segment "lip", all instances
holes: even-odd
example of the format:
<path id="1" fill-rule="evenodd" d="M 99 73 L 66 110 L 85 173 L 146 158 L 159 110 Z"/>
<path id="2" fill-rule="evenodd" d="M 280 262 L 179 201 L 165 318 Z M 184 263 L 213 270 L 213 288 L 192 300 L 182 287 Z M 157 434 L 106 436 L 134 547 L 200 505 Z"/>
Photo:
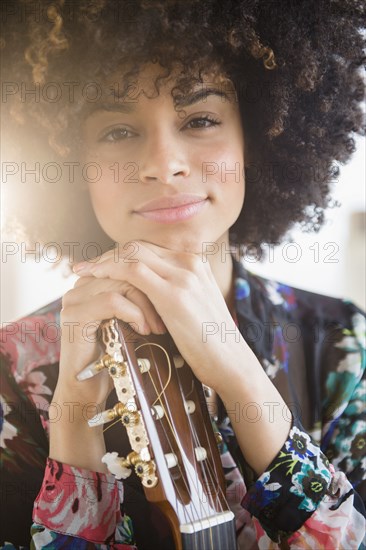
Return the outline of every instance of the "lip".
<path id="1" fill-rule="evenodd" d="M 194 202 L 192 202 L 192 198 L 189 199 L 190 202 L 183 202 L 182 201 L 182 195 L 176 197 L 176 202 L 181 202 L 182 203 L 172 207 L 164 207 L 156 208 L 157 203 L 166 205 L 168 201 L 160 199 L 156 201 L 152 201 L 143 206 L 143 209 L 134 212 L 137 214 L 147 219 L 161 223 L 173 223 L 186 220 L 198 214 L 208 203 L 208 198 L 203 198 L 194 196 Z M 188 200 L 186 195 L 184 201 Z"/>
<path id="2" fill-rule="evenodd" d="M 193 204 L 204 201 L 208 197 L 192 194 L 176 194 L 178 195 L 163 196 L 157 199 L 155 199 L 144 204 L 139 208 L 138 207 L 134 212 L 141 213 L 153 211 L 165 209 L 171 209 L 184 206 Z"/>

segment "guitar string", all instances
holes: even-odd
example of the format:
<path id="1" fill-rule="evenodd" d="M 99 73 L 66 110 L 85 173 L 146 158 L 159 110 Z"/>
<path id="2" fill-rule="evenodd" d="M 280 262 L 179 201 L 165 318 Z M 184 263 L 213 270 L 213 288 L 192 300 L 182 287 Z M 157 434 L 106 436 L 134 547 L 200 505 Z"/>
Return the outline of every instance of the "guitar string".
<path id="1" fill-rule="evenodd" d="M 226 505 L 228 510 L 230 509 L 225 493 L 222 489 L 220 483 L 218 483 L 218 488 L 219 490 L 216 496 L 216 503 L 223 509 L 222 503 L 219 497 L 220 493 L 223 500 Z M 219 475 L 216 470 L 216 464 L 209 459 L 207 465 L 208 469 L 212 468 L 213 474 L 211 471 L 211 475 L 216 475 L 219 479 Z M 209 436 L 207 432 L 207 427 L 205 423 L 203 423 L 203 427 L 205 431 L 206 435 L 206 440 L 208 441 L 208 445 L 210 449 L 210 456 L 212 456 L 211 442 Z M 221 545 L 224 550 L 228 547 L 226 539 L 226 528 L 224 534 L 225 541 L 223 545 Z M 219 536 L 221 540 L 222 531 L 219 530 Z M 210 537 L 212 534 L 210 531 Z M 221 454 L 220 457 L 221 460 Z"/>
<path id="2" fill-rule="evenodd" d="M 215 479 L 216 467 L 213 467 L 209 458 L 206 458 L 204 462 L 200 462 L 201 471 L 208 487 L 210 487 L 208 477 L 209 477 L 213 487 L 215 486 Z M 189 425 L 190 423 L 191 432 L 193 439 L 195 439 L 197 448 L 202 446 L 199 440 L 195 425 L 193 423 L 190 414 L 187 414 Z M 212 449 L 205 422 L 204 424 L 204 428 L 209 448 L 212 456 Z M 225 495 L 219 483 L 219 492 L 227 506 L 228 509 L 230 509 Z M 224 508 L 218 495 L 216 498 L 216 504 L 223 512 Z M 183 389 L 178 371 L 176 371 L 181 394 L 184 395 Z M 170 370 L 171 368 L 170 359 L 165 349 L 162 348 L 167 357 Z M 156 394 L 158 391 L 154 383 L 150 373 L 149 372 Z M 194 390 L 194 382 L 191 390 L 188 394 L 188 397 Z M 175 433 L 170 423 L 169 423 L 173 435 L 175 438 Z M 212 542 L 212 529 L 210 525 L 210 538 Z M 196 399 L 198 399 L 197 390 L 196 392 Z M 160 392 L 159 397 L 164 393 Z M 192 450 L 194 454 L 193 444 L 192 446 Z M 168 386 L 165 383 L 165 388 Z M 206 517 L 212 517 L 211 515 Z M 157 344 L 153 344 L 159 346 Z M 210 506 L 211 510 L 212 506 Z"/>
<path id="3" fill-rule="evenodd" d="M 157 397 L 154 402 L 160 401 L 162 407 L 167 421 L 174 439 L 178 448 L 180 451 L 181 456 L 183 456 L 182 451 L 178 442 L 162 401 L 160 395 L 164 395 L 166 388 L 169 385 L 171 377 L 171 365 L 169 356 L 164 348 L 163 348 L 157 344 L 154 344 L 158 347 L 165 353 L 168 363 L 169 374 L 168 379 L 165 385 L 161 384 L 164 387 L 160 393 L 157 390 L 153 380 L 149 371 L 150 379 L 153 385 Z M 118 331 L 119 324 L 115 318 L 113 327 L 109 326 L 109 332 L 113 332 L 116 336 L 117 341 L 123 339 L 119 343 L 121 347 L 124 346 L 124 354 L 127 359 L 127 363 L 130 364 L 130 360 L 124 330 Z M 171 451 L 173 451 L 171 443 L 164 426 L 164 423 L 160 423 Z M 190 493 L 185 477 L 178 462 L 181 477 L 188 493 Z M 176 491 L 180 497 L 183 504 L 179 489 L 179 488 L 175 482 L 175 480 L 173 480 Z M 189 522 L 189 514 L 185 507 L 183 507 L 184 514 Z M 197 517 L 199 517 L 195 503 L 191 500 L 192 504 Z M 147 343 L 139 345 L 135 350 L 136 351 L 145 345 L 150 345 Z M 154 364 L 157 367 L 154 354 L 150 352 L 153 358 Z M 159 369 L 156 368 L 160 382 L 161 383 Z M 118 418 L 109 428 L 119 421 Z M 123 333 L 121 339 L 119 332 Z"/>
<path id="4" fill-rule="evenodd" d="M 174 449 L 172 447 L 169 438 L 166 433 L 164 426 L 162 422 L 160 422 L 163 431 L 167 442 L 173 454 Z M 153 402 L 155 403 L 160 397 L 164 392 L 165 388 L 166 388 L 170 381 L 171 375 L 171 369 L 170 367 L 168 380 L 163 389 L 163 391 L 158 394 L 158 398 Z M 186 483 L 180 464 L 178 462 L 179 471 L 180 469 L 181 476 L 186 486 L 187 493 L 189 493 L 189 488 Z M 115 421 L 104 429 L 103 428 L 103 432 L 112 427 L 122 419 L 118 418 Z M 174 482 L 175 488 L 182 502 L 183 502 L 183 499 L 179 489 L 174 480 L 171 480 Z M 193 519 L 189 517 L 188 511 L 184 507 L 184 511 L 188 522 L 193 523 Z M 125 354 L 127 358 L 127 362 L 129 362 L 128 354 Z M 166 354 L 169 363 L 170 364 L 169 356 Z M 165 353 L 166 353 L 165 348 L 161 348 Z M 123 345 L 127 346 L 124 340 Z M 195 509 L 196 514 L 198 514 L 197 509 Z M 145 343 L 144 345 L 149 345 L 149 343 Z M 156 388 L 154 388 L 156 394 L 157 392 Z M 137 351 L 140 346 L 134 351 Z M 156 346 L 160 347 L 157 343 Z M 155 357 L 154 362 L 155 364 Z"/>
<path id="5" fill-rule="evenodd" d="M 170 417 L 167 413 L 167 411 L 161 399 L 161 395 L 165 395 L 165 390 L 159 393 L 149 370 L 148 372 L 149 376 L 155 392 L 158 396 L 159 401 L 165 415 L 166 420 L 170 429 L 170 431 L 183 459 L 184 451 L 181 446 L 176 437 L 175 431 L 170 421 Z M 170 358 L 166 350 L 159 345 L 154 343 L 144 343 L 137 347 L 136 351 L 142 347 L 148 345 L 150 346 L 155 345 L 163 350 L 166 356 L 169 370 L 169 380 L 171 380 L 171 370 L 172 370 Z M 188 468 L 184 468 L 188 478 L 191 479 L 191 483 L 195 486 L 195 481 Z M 173 449 L 163 423 L 161 423 L 166 439 L 172 451 Z M 197 509 L 195 503 L 191 499 L 192 506 L 196 514 L 196 521 L 200 521 Z M 187 493 L 190 493 L 189 488 L 186 483 L 185 478 L 180 465 L 178 462 L 182 478 L 186 486 Z M 159 369 L 156 368 L 156 370 L 159 380 L 161 386 L 163 386 L 160 375 Z M 200 499 L 199 499 L 201 510 L 201 514 L 208 514 L 203 508 Z M 154 359 L 154 363 L 156 367 L 155 355 L 150 351 L 151 354 Z M 198 494 L 197 486 L 196 488 L 196 493 Z M 166 400 L 166 403 L 169 407 L 169 404 Z M 194 523 L 191 519 L 190 523 Z M 165 389 L 167 386 L 165 383 Z M 158 400 L 156 399 L 154 403 Z"/>
<path id="6" fill-rule="evenodd" d="M 167 422 L 169 423 L 169 419 L 164 406 L 161 401 L 161 397 L 164 393 L 170 382 L 171 378 L 171 364 L 169 356 L 165 349 L 158 344 L 150 342 L 146 342 L 136 347 L 135 351 L 138 351 L 142 347 L 148 345 L 150 346 L 155 344 L 159 348 L 165 353 L 168 365 L 168 381 L 163 385 L 153 352 L 150 349 L 150 354 L 153 358 L 154 364 L 161 386 L 163 386 L 163 390 L 159 393 L 156 387 L 149 371 L 148 370 L 149 376 L 155 392 L 158 396 L 153 403 L 154 404 L 158 401 L 160 401 Z M 167 433 L 162 419 L 156 419 L 160 421 L 160 426 L 163 433 L 164 433 L 165 439 L 173 455 L 175 455 L 170 439 Z M 185 476 L 180 464 L 178 460 L 177 466 L 186 489 L 186 490 L 189 495 L 189 487 L 187 484 Z M 183 499 L 179 488 L 175 480 L 170 476 L 176 492 L 180 498 L 181 503 L 183 503 Z M 185 514 L 187 523 L 193 523 L 193 516 L 189 517 L 190 512 L 183 506 L 184 515 Z M 197 508 L 193 511 L 197 514 Z M 176 496 L 176 503 L 178 502 L 178 498 Z M 176 440 L 178 450 L 179 446 Z M 171 425 L 170 427 L 172 431 Z"/>
<path id="7" fill-rule="evenodd" d="M 169 376 L 167 381 L 164 387 L 161 392 L 153 403 L 152 406 L 158 401 L 160 397 L 164 392 L 167 386 L 169 385 L 171 376 L 171 370 L 169 370 Z M 120 420 L 118 417 L 118 419 L 102 431 L 104 432 L 118 422 Z M 168 356 L 164 348 L 161 346 L 157 344 L 154 344 L 159 347 L 166 353 L 168 359 Z M 136 352 L 138 349 L 140 348 L 136 348 Z"/>
<path id="8" fill-rule="evenodd" d="M 190 414 L 188 412 L 187 417 L 188 422 L 190 425 L 190 432 L 192 436 L 191 441 L 191 450 L 193 458 L 195 455 L 193 440 L 196 442 L 196 447 L 201 447 L 203 446 L 198 437 L 195 426 L 192 422 Z M 206 459 L 202 462 L 196 460 L 196 463 L 199 462 L 198 467 L 199 467 L 206 482 L 209 487 L 209 484 L 207 479 L 206 464 Z M 181 395 L 186 399 L 182 386 L 179 374 L 179 371 L 176 371 Z M 198 478 L 198 471 L 196 467 L 196 475 L 197 483 L 199 483 L 200 489 L 203 489 L 201 483 Z M 208 498 L 207 503 L 210 509 L 210 513 L 213 510 Z M 205 510 L 205 514 L 207 518 L 213 517 L 211 513 L 209 514 Z M 199 532 L 204 538 L 203 542 L 205 542 L 205 538 L 203 529 Z M 214 479 L 215 478 L 211 477 L 211 482 L 214 487 Z M 198 487 L 196 484 L 196 492 L 198 496 Z M 199 497 L 199 502 L 202 503 L 203 502 Z M 197 534 L 196 532 L 195 538 L 197 538 Z M 210 536 L 211 534 L 211 527 L 210 529 Z M 189 392 L 188 395 L 189 396 L 191 392 Z M 200 506 L 203 508 L 203 505 Z"/>
<path id="9" fill-rule="evenodd" d="M 211 461 L 208 459 L 201 463 L 200 461 L 200 466 L 208 486 L 207 477 L 207 471 L 211 480 L 213 486 L 215 486 L 214 480 L 215 478 L 213 472 L 216 472 L 216 467 L 212 467 Z M 188 419 L 191 429 L 192 436 L 196 441 L 196 446 L 201 446 L 196 430 L 195 426 L 192 422 L 191 416 L 188 414 Z M 222 490 L 221 485 L 219 485 L 219 492 L 227 506 L 228 509 L 230 509 L 227 501 L 226 496 Z M 206 425 L 204 423 L 204 428 L 206 435 L 206 439 L 212 455 L 212 449 L 210 440 L 207 431 Z M 182 395 L 184 395 L 179 374 L 176 370 L 180 389 Z M 224 509 L 218 495 L 216 501 L 216 502 L 223 511 Z M 171 369 L 170 359 L 164 348 L 161 348 L 166 355 L 168 360 L 169 368 Z M 211 525 L 209 530 L 211 542 L 213 546 L 212 533 Z M 158 392 L 150 373 L 149 374 L 156 393 Z M 175 433 L 170 423 L 170 427 L 173 435 L 175 438 Z M 205 539 L 203 529 L 200 532 L 203 538 Z M 188 394 L 188 396 L 193 392 L 194 384 L 193 387 Z M 162 395 L 163 391 L 159 393 L 159 397 Z M 196 399 L 198 399 L 197 392 L 196 393 Z M 166 415 L 166 412 L 164 406 L 163 408 Z M 161 385 L 163 385 L 162 383 L 159 375 Z M 225 540 L 226 538 L 226 529 L 225 531 Z M 205 540 L 203 540 L 204 545 L 205 547 Z M 226 549 L 226 545 L 222 547 Z M 166 388 L 167 384 L 163 387 Z M 152 344 L 155 345 L 160 346 L 156 344 Z"/>
<path id="10" fill-rule="evenodd" d="M 159 419 L 161 428 L 164 433 L 166 440 L 171 450 L 172 454 L 175 454 L 172 446 L 161 419 Z M 186 483 L 185 478 L 180 465 L 178 461 L 178 468 L 181 474 L 181 478 L 185 484 L 187 492 L 189 493 L 189 488 Z M 174 479 L 171 479 L 174 485 L 177 493 L 180 498 L 181 502 L 184 502 L 179 488 Z M 187 519 L 187 522 L 193 524 L 194 520 L 193 515 L 190 519 L 188 510 L 185 508 L 183 509 Z M 117 423 L 121 421 L 121 418 L 119 418 L 103 430 L 103 432 L 112 427 Z M 197 509 L 195 509 L 196 514 L 198 514 Z M 177 497 L 175 501 L 178 501 Z M 194 506 L 194 503 L 192 503 L 192 506 Z"/>
<path id="11" fill-rule="evenodd" d="M 188 419 L 190 426 L 192 437 L 197 447 L 202 447 L 202 444 L 199 440 L 197 433 L 196 428 L 192 421 L 191 415 L 188 415 Z M 204 462 L 199 461 L 199 467 L 200 467 L 208 488 L 210 486 L 208 482 L 207 475 L 205 469 L 207 467 L 206 458 Z M 202 539 L 202 541 L 204 548 L 206 544 L 205 539 L 206 539 L 204 530 L 202 530 L 197 534 L 199 535 L 195 534 L 195 543 L 197 538 L 197 537 Z M 184 394 L 182 383 L 179 372 L 177 372 L 178 380 L 179 385 L 181 390 L 181 394 Z M 209 524 L 209 532 L 211 544 L 210 543 L 210 548 L 213 549 L 212 528 Z M 190 392 L 186 395 L 190 396 L 194 391 L 194 382 L 192 379 L 192 384 Z M 212 477 L 211 478 L 212 486 L 214 486 L 214 481 Z M 193 440 L 192 442 L 192 448 L 193 446 Z M 207 498 L 208 502 L 210 500 Z"/>
<path id="12" fill-rule="evenodd" d="M 142 347 L 148 345 L 154 345 L 162 350 L 165 354 L 168 364 L 168 377 L 167 381 L 161 391 L 157 396 L 155 400 L 152 404 L 153 407 L 157 401 L 160 401 L 161 395 L 163 395 L 171 380 L 171 372 L 172 372 L 170 360 L 169 356 L 167 352 L 164 347 L 156 343 L 150 342 L 152 343 L 144 343 L 136 347 L 135 351 L 137 351 Z M 151 379 L 151 374 L 149 370 L 148 373 Z M 155 391 L 157 391 L 155 387 L 154 386 Z M 155 363 L 155 358 L 154 361 Z"/>
<path id="13" fill-rule="evenodd" d="M 210 436 L 207 430 L 207 426 L 206 423 L 203 423 L 203 427 L 210 451 L 210 455 L 208 456 L 212 457 L 213 455 Z M 212 470 L 211 474 L 215 479 L 218 475 L 218 474 L 215 462 L 214 462 L 209 459 L 208 459 L 207 463 Z M 227 506 L 229 507 L 229 505 L 227 501 L 225 493 L 221 490 L 221 485 L 219 485 L 220 491 L 223 498 Z M 199 400 L 199 396 L 197 390 L 196 391 L 196 399 Z M 213 427 L 211 422 L 212 429 L 213 431 Z M 191 390 L 194 391 L 194 389 Z M 194 381 L 193 384 L 194 386 Z"/>
<path id="14" fill-rule="evenodd" d="M 205 431 L 206 439 L 209 449 L 210 449 L 210 453 L 204 463 L 204 467 L 205 466 L 209 474 L 211 481 L 215 479 L 216 467 L 215 463 L 211 461 L 210 457 L 213 456 L 211 442 L 207 431 L 207 427 L 205 423 L 202 423 Z M 199 443 L 197 434 L 196 429 L 190 416 L 189 421 L 191 425 L 191 432 L 194 438 L 196 436 L 196 444 Z M 226 496 L 221 487 L 221 484 L 218 484 L 219 492 L 227 506 L 228 509 L 230 509 L 227 501 Z M 218 495 L 217 495 L 216 499 L 211 499 L 216 501 L 216 505 L 223 511 L 224 509 L 221 501 Z M 195 388 L 195 384 L 192 379 L 192 388 L 188 395 L 194 393 Z M 213 545 L 212 536 L 212 529 L 210 525 L 210 539 Z M 207 481 L 207 473 L 204 468 L 202 468 L 203 472 L 206 477 L 206 483 Z M 195 391 L 197 401 L 199 397 L 197 390 Z M 215 488 L 215 482 L 211 485 Z M 226 550 L 226 545 L 222 547 Z M 220 524 L 216 523 L 216 527 Z M 179 373 L 178 374 L 178 378 L 180 378 Z M 209 486 L 207 482 L 208 488 Z"/>
<path id="15" fill-rule="evenodd" d="M 216 463 L 209 458 L 213 456 L 211 442 L 207 431 L 207 427 L 206 423 L 203 423 L 203 426 L 210 451 L 207 461 L 204 463 L 207 467 L 208 471 L 212 478 L 218 477 Z M 219 490 L 216 499 L 216 505 L 223 510 L 224 510 L 219 496 L 220 494 L 222 498 L 227 507 L 228 511 L 230 508 L 225 494 L 221 487 L 221 483 L 217 486 Z M 191 418 L 189 415 L 189 420 L 191 424 L 191 431 L 194 437 L 195 435 L 198 441 L 197 435 L 194 427 L 192 424 Z M 194 381 L 192 379 L 192 387 L 186 396 L 190 396 L 193 392 L 194 394 L 195 386 Z M 227 547 L 227 536 L 226 538 L 227 533 L 225 529 L 225 540 L 223 548 L 226 549 Z M 196 399 L 198 402 L 199 398 L 196 389 Z M 180 377 L 179 372 L 178 375 L 179 381 L 181 387 Z M 212 534 L 210 530 L 210 537 L 212 541 Z M 183 390 L 180 392 L 183 393 Z M 212 485 L 215 486 L 215 484 Z"/>
<path id="16" fill-rule="evenodd" d="M 171 364 L 169 356 L 164 348 L 158 344 L 154 343 L 144 343 L 137 347 L 135 351 L 146 345 L 154 345 L 162 350 L 165 354 L 168 362 L 169 374 L 168 379 L 164 386 L 161 381 L 159 371 L 157 368 L 156 370 L 159 376 L 160 383 L 163 387 L 159 393 L 149 370 L 148 372 L 151 382 L 157 395 L 153 405 L 159 401 L 164 413 L 171 432 L 178 448 L 182 456 L 182 451 L 176 437 L 175 432 L 168 416 L 166 410 L 160 396 L 165 395 L 166 388 L 168 387 L 171 380 Z M 198 444 L 197 446 L 201 446 L 197 435 L 195 426 L 192 423 L 189 412 L 187 415 L 191 430 L 192 436 Z M 161 421 L 161 426 L 170 448 L 173 451 L 171 444 L 163 423 Z M 205 470 L 206 460 L 205 463 L 200 465 L 207 483 L 207 474 Z M 211 471 L 210 470 L 212 467 L 209 460 L 208 462 L 209 468 L 207 469 L 211 479 L 214 479 Z M 181 468 L 178 461 L 179 468 L 184 484 L 186 485 L 185 477 L 182 473 Z M 212 452 L 210 441 L 207 436 L 207 429 L 205 425 L 204 427 L 206 434 L 206 438 Z M 110 425 L 102 431 L 108 429 L 118 422 L 121 419 L 118 419 Z M 181 497 L 179 489 L 174 480 L 173 480 L 177 492 Z M 210 533 L 211 543 L 213 543 L 212 538 L 212 530 L 210 525 Z M 157 366 L 153 352 L 152 355 L 154 359 L 155 367 Z M 222 492 L 221 485 L 218 489 Z M 179 382 L 180 389 L 183 394 L 181 386 Z M 195 509 L 194 501 L 192 503 Z M 188 476 L 190 477 L 189 472 L 187 472 Z M 178 380 L 180 381 L 178 375 Z M 226 502 L 225 496 L 224 498 Z M 196 513 L 197 515 L 197 508 Z"/>

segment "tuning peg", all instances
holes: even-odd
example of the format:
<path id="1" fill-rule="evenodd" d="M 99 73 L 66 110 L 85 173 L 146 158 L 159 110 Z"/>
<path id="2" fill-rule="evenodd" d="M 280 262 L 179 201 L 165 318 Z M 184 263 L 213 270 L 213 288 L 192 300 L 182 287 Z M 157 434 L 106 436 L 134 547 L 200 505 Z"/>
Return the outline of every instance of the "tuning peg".
<path id="1" fill-rule="evenodd" d="M 108 452 L 102 457 L 101 461 L 107 465 L 109 471 L 118 479 L 125 479 L 131 475 L 131 465 L 129 461 L 122 457 L 119 457 L 117 452 L 111 452 L 113 453 Z"/>
<path id="2" fill-rule="evenodd" d="M 177 456 L 173 453 L 166 453 L 165 456 L 167 467 L 170 469 L 177 466 L 178 465 L 178 461 Z"/>
<path id="3" fill-rule="evenodd" d="M 119 402 L 111 409 L 104 410 L 88 420 L 88 424 L 92 427 L 101 425 L 111 421 L 118 417 L 121 417 L 121 420 L 124 426 L 128 427 L 133 426 L 137 424 L 139 420 L 139 415 L 137 411 L 133 410 L 129 406 L 129 404 L 125 405 Z"/>
<path id="4" fill-rule="evenodd" d="M 205 397 L 211 397 L 212 395 L 212 389 L 208 386 L 204 384 L 202 384 L 204 392 Z"/>
<path id="5" fill-rule="evenodd" d="M 132 467 L 133 467 L 137 476 L 141 478 L 142 484 L 147 487 L 154 487 L 157 483 L 157 478 L 155 474 L 155 466 L 152 460 L 143 460 L 137 452 L 133 451 L 128 454 L 126 458 L 118 456 L 117 452 L 107 453 L 102 457 L 102 462 L 106 464 L 110 472 L 118 479 L 125 479 L 130 476 Z"/>
<path id="6" fill-rule="evenodd" d="M 134 468 L 136 474 L 141 480 L 143 485 L 147 487 L 154 487 L 157 483 L 157 478 L 155 474 L 156 467 L 152 460 L 144 460 L 139 454 L 135 452 L 130 452 L 126 459 Z"/>
<path id="7" fill-rule="evenodd" d="M 183 367 L 185 362 L 184 359 L 181 355 L 174 355 L 173 357 L 173 361 L 176 369 Z"/>
<path id="8" fill-rule="evenodd" d="M 94 362 L 92 363 L 91 363 L 76 375 L 76 378 L 80 381 L 91 378 L 100 372 L 104 367 L 104 364 L 103 366 L 98 362 Z"/>
<path id="9" fill-rule="evenodd" d="M 194 413 L 196 409 L 196 405 L 195 405 L 194 401 L 190 400 L 188 400 L 184 402 L 185 409 L 187 413 L 188 414 L 192 414 Z"/>
<path id="10" fill-rule="evenodd" d="M 214 431 L 215 435 L 216 442 L 219 446 L 223 441 L 223 438 L 221 433 L 218 431 Z"/>
<path id="11" fill-rule="evenodd" d="M 145 358 L 141 358 L 137 359 L 137 362 L 141 373 L 143 374 L 149 371 L 151 366 L 150 363 L 149 359 Z"/>
<path id="12" fill-rule="evenodd" d="M 115 360 L 114 358 L 107 354 L 106 354 L 95 362 L 93 362 L 88 365 L 82 371 L 75 376 L 80 381 L 91 378 L 97 374 L 106 367 L 109 371 L 109 373 L 113 378 L 117 378 L 124 375 L 126 371 L 126 366 L 124 362 Z"/>
<path id="13" fill-rule="evenodd" d="M 153 405 L 151 408 L 151 413 L 154 419 L 157 420 L 162 419 L 165 413 L 163 407 L 162 407 L 159 405 Z"/>
<path id="14" fill-rule="evenodd" d="M 207 452 L 205 448 L 203 447 L 197 447 L 194 449 L 197 461 L 199 461 L 199 462 L 207 459 Z"/>

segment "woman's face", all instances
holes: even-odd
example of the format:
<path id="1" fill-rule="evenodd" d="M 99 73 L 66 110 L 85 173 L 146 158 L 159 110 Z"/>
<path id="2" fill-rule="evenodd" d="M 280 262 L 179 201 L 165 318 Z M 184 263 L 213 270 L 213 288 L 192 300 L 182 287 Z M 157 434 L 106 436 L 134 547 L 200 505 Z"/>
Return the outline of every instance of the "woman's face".
<path id="1" fill-rule="evenodd" d="M 125 99 L 111 97 L 107 104 L 96 105 L 83 124 L 84 163 L 97 163 L 98 168 L 89 168 L 88 186 L 94 211 L 101 226 L 111 239 L 121 244 L 134 240 L 143 240 L 168 248 L 200 253 L 208 243 L 228 242 L 228 230 L 236 220 L 242 208 L 245 188 L 244 175 L 244 140 L 237 99 L 231 84 L 222 82 L 219 78 L 205 77 L 203 84 L 195 85 L 190 94 L 183 97 L 185 104 L 175 108 L 171 91 L 175 80 L 164 81 L 158 96 L 153 84 L 160 67 L 149 64 L 141 73 L 135 86 L 139 92 L 142 88 L 151 99 L 143 94 Z M 202 91 L 216 90 L 202 98 Z M 201 92 L 201 98 L 193 97 L 194 92 Z M 94 173 L 96 181 L 90 181 Z"/>

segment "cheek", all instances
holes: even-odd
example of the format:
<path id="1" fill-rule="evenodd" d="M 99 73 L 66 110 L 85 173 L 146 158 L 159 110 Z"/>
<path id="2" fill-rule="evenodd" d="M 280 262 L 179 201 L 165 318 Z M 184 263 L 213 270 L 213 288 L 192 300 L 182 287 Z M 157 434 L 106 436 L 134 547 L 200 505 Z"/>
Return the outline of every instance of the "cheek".
<path id="1" fill-rule="evenodd" d="M 226 196 L 229 195 L 241 203 L 244 199 L 245 187 L 244 153 L 239 146 L 230 148 L 226 146 L 217 153 L 215 165 L 216 173 L 214 177 L 221 192 L 225 193 Z"/>
<path id="2" fill-rule="evenodd" d="M 100 164 L 99 162 L 100 170 L 98 177 L 95 181 L 88 181 L 88 187 L 89 193 L 94 209 L 104 209 L 108 207 L 113 207 L 113 205 L 121 204 L 121 198 L 126 199 L 126 184 L 118 169 L 118 163 L 115 163 L 116 166 L 108 164 Z"/>
<path id="3" fill-rule="evenodd" d="M 104 227 L 105 223 L 108 223 L 108 219 L 112 219 L 117 207 L 122 203 L 118 195 L 118 186 L 112 182 L 103 180 L 97 182 L 89 183 L 88 187 L 91 203 L 95 214 L 100 224 Z"/>

